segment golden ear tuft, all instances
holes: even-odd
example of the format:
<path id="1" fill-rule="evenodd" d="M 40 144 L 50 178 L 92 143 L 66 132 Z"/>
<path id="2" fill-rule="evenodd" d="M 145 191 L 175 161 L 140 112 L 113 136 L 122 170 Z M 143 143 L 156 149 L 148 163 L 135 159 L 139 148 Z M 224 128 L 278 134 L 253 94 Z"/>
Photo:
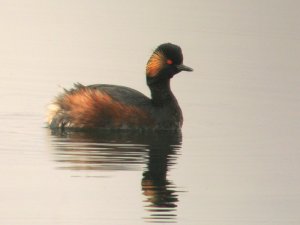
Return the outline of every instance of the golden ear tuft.
<path id="1" fill-rule="evenodd" d="M 161 69 L 165 63 L 165 57 L 163 53 L 159 51 L 157 51 L 153 53 L 149 60 L 147 64 L 146 71 L 147 76 L 150 77 L 155 77 Z"/>

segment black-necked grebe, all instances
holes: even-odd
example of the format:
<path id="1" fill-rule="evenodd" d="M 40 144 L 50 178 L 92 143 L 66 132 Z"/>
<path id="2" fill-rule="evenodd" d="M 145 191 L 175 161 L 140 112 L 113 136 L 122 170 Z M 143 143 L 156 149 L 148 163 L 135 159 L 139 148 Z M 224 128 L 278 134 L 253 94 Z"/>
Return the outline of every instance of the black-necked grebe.
<path id="1" fill-rule="evenodd" d="M 127 87 L 114 85 L 100 84 L 86 86 L 79 84 L 75 84 L 74 88 L 70 90 L 66 90 L 63 94 L 59 95 L 49 107 L 47 120 L 48 124 L 51 129 L 63 129 L 67 128 L 74 129 L 117 129 L 168 130 L 177 130 L 181 128 L 183 121 L 182 112 L 175 97 L 170 88 L 170 79 L 176 74 L 182 71 L 193 71 L 190 67 L 183 65 L 183 55 L 180 47 L 170 43 L 159 45 L 148 61 L 146 69 L 147 84 L 150 89 L 152 98 L 149 98 L 143 94 L 137 91 Z"/>

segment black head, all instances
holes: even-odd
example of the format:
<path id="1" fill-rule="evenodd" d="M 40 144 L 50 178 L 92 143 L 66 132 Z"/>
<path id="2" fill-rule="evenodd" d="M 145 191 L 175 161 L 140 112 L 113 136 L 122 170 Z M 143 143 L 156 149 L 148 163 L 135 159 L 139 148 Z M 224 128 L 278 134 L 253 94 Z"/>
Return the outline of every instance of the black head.
<path id="1" fill-rule="evenodd" d="M 155 51 L 154 51 L 147 64 L 146 73 L 148 82 L 154 82 L 155 80 L 168 79 L 172 78 L 174 75 L 182 71 L 193 71 L 193 69 L 184 65 L 183 64 L 183 57 L 181 49 L 179 46 L 169 43 L 159 45 Z"/>

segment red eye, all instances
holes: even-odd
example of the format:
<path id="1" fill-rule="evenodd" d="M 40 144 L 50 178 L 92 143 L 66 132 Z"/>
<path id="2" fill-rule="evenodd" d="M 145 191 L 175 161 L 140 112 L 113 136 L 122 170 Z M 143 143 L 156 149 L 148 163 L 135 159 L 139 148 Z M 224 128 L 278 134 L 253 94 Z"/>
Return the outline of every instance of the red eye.
<path id="1" fill-rule="evenodd" d="M 167 64 L 169 65 L 173 64 L 173 61 L 169 59 L 167 59 Z"/>

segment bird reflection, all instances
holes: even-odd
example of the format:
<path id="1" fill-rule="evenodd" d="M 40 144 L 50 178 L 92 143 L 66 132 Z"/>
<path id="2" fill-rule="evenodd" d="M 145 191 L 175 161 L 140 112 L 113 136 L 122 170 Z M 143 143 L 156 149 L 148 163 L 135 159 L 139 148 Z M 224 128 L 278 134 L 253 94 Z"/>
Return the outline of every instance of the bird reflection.
<path id="1" fill-rule="evenodd" d="M 155 222 L 162 222 L 166 220 L 169 222 L 175 222 L 176 215 L 174 214 L 175 208 L 176 210 L 178 200 L 176 187 L 173 182 L 167 179 L 168 166 L 176 163 L 175 160 L 177 152 L 181 146 L 181 133 L 169 133 L 158 137 L 160 138 L 156 141 L 152 141 L 149 145 L 149 149 L 147 167 L 143 174 L 142 185 L 142 189 L 145 196 L 147 196 L 147 202 L 149 202 L 148 209 L 152 214 L 146 219 L 151 220 L 155 220 Z"/>
<path id="2" fill-rule="evenodd" d="M 55 161 L 58 161 L 58 169 L 77 170 L 140 170 L 144 168 L 141 184 L 142 193 L 145 197 L 145 209 L 151 214 L 143 219 L 152 222 L 176 222 L 176 210 L 178 202 L 178 190 L 174 183 L 167 177 L 169 167 L 175 164 L 178 152 L 181 148 L 182 137 L 181 132 L 168 131 L 152 132 L 118 131 L 105 131 L 89 133 L 87 132 L 51 132 L 51 144 L 54 149 Z"/>

